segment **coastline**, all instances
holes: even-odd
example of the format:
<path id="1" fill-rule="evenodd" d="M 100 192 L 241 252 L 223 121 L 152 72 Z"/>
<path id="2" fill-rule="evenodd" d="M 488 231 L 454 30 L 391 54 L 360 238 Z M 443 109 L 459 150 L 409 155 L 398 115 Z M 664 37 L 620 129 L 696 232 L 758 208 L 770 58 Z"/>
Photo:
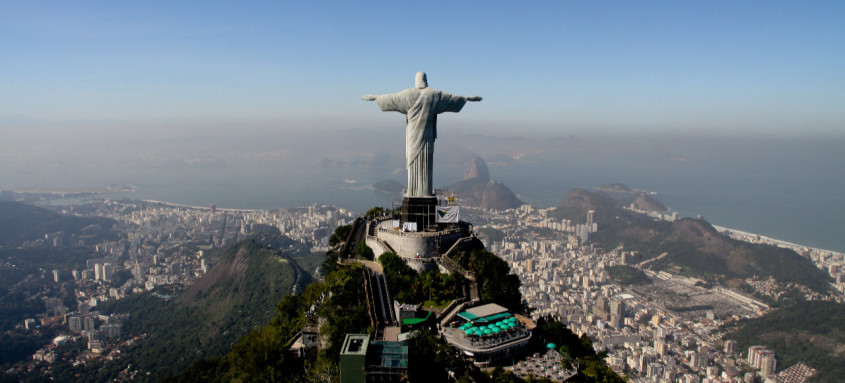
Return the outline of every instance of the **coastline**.
<path id="1" fill-rule="evenodd" d="M 155 200 L 145 199 L 141 199 L 137 201 L 148 203 L 157 204 L 180 208 L 185 208 L 201 210 L 210 210 L 210 207 L 206 206 L 200 206 L 168 202 Z M 257 212 L 272 211 L 269 209 L 243 209 L 221 208 L 214 208 L 219 211 L 242 212 Z"/>
<path id="2" fill-rule="evenodd" d="M 718 225 L 708 222 L 717 231 L 734 239 L 750 243 L 754 243 L 767 244 L 790 249 L 799 254 L 809 251 L 810 253 L 836 255 L 845 257 L 845 252 L 809 246 L 773 238 L 763 235 Z M 644 214 L 656 219 L 668 221 L 674 221 L 672 215 L 666 214 L 670 209 L 660 213 L 623 207 L 623 209 L 637 213 Z"/>
<path id="3" fill-rule="evenodd" d="M 778 239 L 764 235 L 710 223 L 714 228 L 721 233 L 726 234 L 735 239 L 751 243 L 763 243 L 791 249 L 799 253 L 807 251 L 819 254 L 823 253 L 837 255 L 845 256 L 845 252 L 823 248 L 810 246 Z M 136 199 L 129 197 L 129 199 L 147 203 L 158 204 L 178 208 L 182 208 L 202 210 L 210 210 L 210 206 L 201 206 L 182 203 L 176 203 L 150 199 Z M 35 190 L 11 189 L 11 191 L 22 194 L 56 194 L 67 193 L 67 191 L 51 190 Z M 118 190 L 94 192 L 95 189 L 80 190 L 93 194 L 86 197 L 101 198 L 103 194 L 116 193 L 130 193 L 138 190 Z M 264 209 L 224 208 L 218 207 L 215 210 L 234 212 L 261 212 L 270 211 L 284 208 Z M 662 213 L 658 216 L 644 211 L 632 210 L 638 213 L 647 214 L 655 218 L 671 220 L 671 216 Z"/>
<path id="4" fill-rule="evenodd" d="M 732 238 L 746 242 L 768 244 L 793 250 L 800 254 L 803 251 L 809 251 L 819 253 L 827 253 L 839 255 L 845 254 L 834 250 L 825 249 L 812 247 L 773 238 L 767 236 L 713 224 L 710 224 L 719 232 L 729 236 Z"/>

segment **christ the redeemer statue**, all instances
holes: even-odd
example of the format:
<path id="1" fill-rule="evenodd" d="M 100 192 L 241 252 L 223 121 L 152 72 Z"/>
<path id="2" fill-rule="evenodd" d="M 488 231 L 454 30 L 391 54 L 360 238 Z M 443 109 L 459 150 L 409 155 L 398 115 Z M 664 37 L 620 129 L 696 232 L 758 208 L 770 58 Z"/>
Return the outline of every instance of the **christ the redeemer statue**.
<path id="1" fill-rule="evenodd" d="M 406 89 L 397 93 L 384 95 L 366 95 L 361 98 L 367 101 L 376 100 L 382 111 L 396 111 L 406 115 L 406 163 L 408 170 L 408 183 L 406 197 L 433 197 L 433 160 L 434 142 L 437 136 L 436 125 L 437 115 L 444 112 L 460 112 L 467 101 L 481 101 L 482 97 L 474 96 L 467 97 L 454 95 L 434 89 L 428 87 L 425 72 L 417 72 L 414 88 Z"/>

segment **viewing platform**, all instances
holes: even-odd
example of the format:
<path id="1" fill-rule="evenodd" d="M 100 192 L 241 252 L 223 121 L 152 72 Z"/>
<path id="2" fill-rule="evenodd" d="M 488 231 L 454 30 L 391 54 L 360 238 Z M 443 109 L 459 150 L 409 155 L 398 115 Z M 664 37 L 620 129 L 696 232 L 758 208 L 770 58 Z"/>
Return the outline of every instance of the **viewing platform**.
<path id="1" fill-rule="evenodd" d="M 465 355 L 471 357 L 476 365 L 485 366 L 514 357 L 523 353 L 527 348 L 532 336 L 532 331 L 535 326 L 533 322 L 527 318 L 513 315 L 505 308 L 496 304 L 489 304 L 469 309 L 456 315 L 459 319 L 442 328 L 441 332 L 448 343 L 457 348 Z"/>
<path id="2" fill-rule="evenodd" d="M 365 239 L 366 243 L 373 251 L 376 258 L 386 252 L 393 252 L 403 258 L 409 266 L 420 273 L 438 268 L 437 261 L 440 255 L 447 251 L 462 238 L 470 236 L 469 228 L 465 225 L 457 224 L 440 225 L 436 230 L 408 231 L 397 225 L 395 220 L 389 218 L 372 220 L 367 222 L 367 235 Z"/>

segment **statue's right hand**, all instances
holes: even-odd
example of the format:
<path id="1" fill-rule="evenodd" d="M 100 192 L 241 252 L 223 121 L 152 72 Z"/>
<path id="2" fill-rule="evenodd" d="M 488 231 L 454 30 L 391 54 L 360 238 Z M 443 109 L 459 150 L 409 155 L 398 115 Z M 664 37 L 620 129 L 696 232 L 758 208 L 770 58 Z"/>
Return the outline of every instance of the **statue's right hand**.
<path id="1" fill-rule="evenodd" d="M 376 96 L 371 94 L 367 94 L 367 95 L 362 96 L 362 100 L 368 101 L 372 101 L 376 100 Z"/>

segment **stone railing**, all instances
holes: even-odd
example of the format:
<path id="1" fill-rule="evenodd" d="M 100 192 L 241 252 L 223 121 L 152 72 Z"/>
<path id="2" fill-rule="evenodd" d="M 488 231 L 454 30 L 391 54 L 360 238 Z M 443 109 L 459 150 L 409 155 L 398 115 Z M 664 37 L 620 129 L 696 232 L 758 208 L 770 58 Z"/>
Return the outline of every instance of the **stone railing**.
<path id="1" fill-rule="evenodd" d="M 393 234 L 399 233 L 403 236 L 419 238 L 430 237 L 438 235 L 448 235 L 462 232 L 460 228 L 456 228 L 433 232 L 405 232 L 400 229 L 398 230 L 391 228 L 378 227 L 378 231 L 381 232 Z"/>

